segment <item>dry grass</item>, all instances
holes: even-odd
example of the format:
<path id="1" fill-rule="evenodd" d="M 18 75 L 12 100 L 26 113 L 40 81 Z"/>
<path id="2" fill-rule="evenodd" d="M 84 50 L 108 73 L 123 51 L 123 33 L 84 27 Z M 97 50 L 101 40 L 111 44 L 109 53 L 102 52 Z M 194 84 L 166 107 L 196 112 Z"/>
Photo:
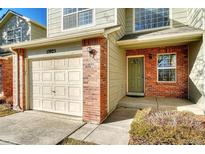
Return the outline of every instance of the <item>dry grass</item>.
<path id="1" fill-rule="evenodd" d="M 8 106 L 4 104 L 0 104 L 0 117 L 2 117 L 16 113 L 17 113 L 17 112 L 13 110 Z"/>
<path id="2" fill-rule="evenodd" d="M 131 130 L 129 131 L 130 135 L 130 139 L 129 144 L 134 144 L 134 145 L 138 144 L 153 145 L 163 144 L 176 145 L 205 145 L 205 125 L 204 116 L 198 116 L 188 112 L 166 111 L 156 111 L 149 109 L 145 109 L 137 112 L 135 117 L 131 125 Z"/>
<path id="3" fill-rule="evenodd" d="M 87 142 L 83 141 L 70 138 L 65 138 L 61 143 L 60 141 L 59 145 L 97 145 L 95 143 Z"/>

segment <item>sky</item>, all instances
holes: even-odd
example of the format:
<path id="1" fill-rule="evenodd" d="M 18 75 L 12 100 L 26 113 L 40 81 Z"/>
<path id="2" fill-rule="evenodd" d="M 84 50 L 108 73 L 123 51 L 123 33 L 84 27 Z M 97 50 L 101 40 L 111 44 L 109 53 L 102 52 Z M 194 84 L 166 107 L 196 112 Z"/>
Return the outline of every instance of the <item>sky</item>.
<path id="1" fill-rule="evenodd" d="M 47 25 L 47 9 L 45 8 L 2 8 L 2 10 L 0 10 L 0 18 L 9 10 L 15 11 L 16 12 L 26 17 L 30 18 L 30 19 L 39 23 L 45 26 Z"/>

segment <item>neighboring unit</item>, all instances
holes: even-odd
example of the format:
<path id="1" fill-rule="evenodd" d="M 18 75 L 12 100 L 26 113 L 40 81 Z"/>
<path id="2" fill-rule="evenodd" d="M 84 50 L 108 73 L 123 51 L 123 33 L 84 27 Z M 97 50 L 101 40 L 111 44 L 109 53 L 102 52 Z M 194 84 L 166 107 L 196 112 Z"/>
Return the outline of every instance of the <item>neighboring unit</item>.
<path id="1" fill-rule="evenodd" d="M 9 10 L 3 16 L 0 20 L 0 96 L 5 96 L 6 98 L 11 97 L 12 97 L 13 89 L 13 59 L 12 55 L 13 53 L 8 49 L 4 51 L 1 48 L 1 46 L 17 43 L 28 41 L 41 38 L 46 37 L 46 27 L 43 26 L 35 22 L 30 19 L 19 14 L 13 11 Z"/>
<path id="2" fill-rule="evenodd" d="M 1 46 L 5 50 L 11 48 L 18 53 L 19 60 L 14 62 L 18 67 L 19 72 L 18 77 L 14 79 L 13 83 L 19 83 L 14 85 L 14 104 L 24 110 L 32 109 L 82 117 L 85 122 L 101 123 L 116 107 L 120 99 L 127 95 L 134 96 L 174 97 L 188 99 L 195 103 L 191 106 L 180 107 L 179 110 L 187 110 L 199 114 L 204 114 L 205 106 L 204 88 L 205 44 L 205 9 L 167 8 L 136 8 L 131 9 L 119 8 L 50 8 L 48 11 L 48 30 L 47 38 L 9 45 Z"/>

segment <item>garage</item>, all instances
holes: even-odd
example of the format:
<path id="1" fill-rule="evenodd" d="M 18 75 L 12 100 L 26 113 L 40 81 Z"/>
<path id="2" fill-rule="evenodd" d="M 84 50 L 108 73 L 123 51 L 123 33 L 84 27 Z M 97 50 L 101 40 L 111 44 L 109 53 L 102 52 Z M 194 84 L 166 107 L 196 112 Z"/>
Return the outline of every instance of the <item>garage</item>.
<path id="1" fill-rule="evenodd" d="M 82 86 L 82 57 L 73 57 L 71 58 L 63 58 L 47 59 L 29 60 L 29 76 L 30 88 L 29 86 L 30 92 L 30 109 L 51 112 L 65 114 L 77 116 L 82 116 L 82 108 L 83 96 L 82 91 L 83 93 Z"/>

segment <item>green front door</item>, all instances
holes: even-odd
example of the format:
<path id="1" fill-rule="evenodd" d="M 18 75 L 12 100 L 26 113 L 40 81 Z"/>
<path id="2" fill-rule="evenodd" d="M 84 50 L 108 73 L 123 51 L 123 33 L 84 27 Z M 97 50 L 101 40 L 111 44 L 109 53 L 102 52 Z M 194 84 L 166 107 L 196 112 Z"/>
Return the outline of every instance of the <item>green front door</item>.
<path id="1" fill-rule="evenodd" d="M 130 95 L 134 95 L 138 96 L 136 95 L 143 96 L 144 94 L 144 58 L 142 57 L 139 57 L 135 58 L 128 58 L 128 93 L 126 94 Z"/>

